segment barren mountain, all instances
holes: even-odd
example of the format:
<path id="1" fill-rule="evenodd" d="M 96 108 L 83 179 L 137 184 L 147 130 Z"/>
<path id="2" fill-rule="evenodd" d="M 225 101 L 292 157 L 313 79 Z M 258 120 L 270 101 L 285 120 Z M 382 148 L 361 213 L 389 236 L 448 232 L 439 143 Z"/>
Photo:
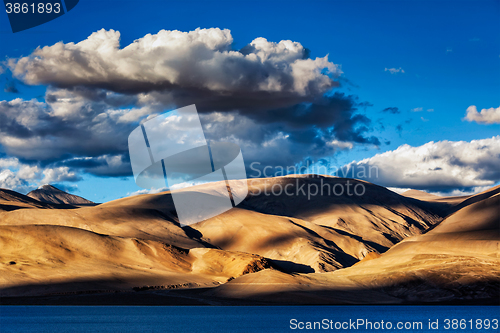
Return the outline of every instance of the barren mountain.
<path id="1" fill-rule="evenodd" d="M 420 206 L 417 200 L 406 198 L 377 185 L 356 180 L 329 177 L 289 176 L 266 179 L 253 179 L 248 181 L 250 193 L 245 201 L 235 209 L 208 220 L 191 226 L 201 234 L 207 242 L 223 249 L 256 253 L 283 263 L 290 262 L 302 265 L 297 267 L 308 271 L 325 272 L 352 265 L 370 252 L 383 252 L 406 237 L 419 234 L 442 219 L 439 215 Z M 308 196 L 308 186 L 312 185 L 345 188 L 348 180 L 353 187 L 359 184 L 363 186 L 365 194 L 360 197 L 346 192 L 338 196 L 332 192 Z M 282 193 L 277 195 L 277 188 L 282 189 Z M 301 186 L 306 192 L 300 191 Z"/>
<path id="2" fill-rule="evenodd" d="M 170 193 L 133 196 L 95 206 L 58 208 L 9 191 L 0 192 L 0 284 L 0 296 L 45 295 L 63 293 L 118 291 L 125 293 L 133 288 L 147 294 L 147 290 L 209 288 L 209 292 L 193 290 L 196 299 L 290 303 L 390 303 L 452 300 L 467 297 L 484 299 L 499 291 L 493 285 L 498 279 L 498 187 L 475 196 L 450 199 L 429 197 L 425 201 L 399 195 L 380 186 L 358 180 L 329 177 L 289 176 L 273 178 L 248 180 L 249 195 L 239 206 L 211 219 L 186 227 L 180 227 Z M 307 195 L 315 186 L 346 187 L 348 183 L 363 190 L 363 195 L 328 193 Z M 213 185 L 205 184 L 183 190 L 197 191 Z M 475 273 L 467 272 L 465 267 L 471 267 Z M 280 188 L 289 192 L 277 193 Z"/>
<path id="3" fill-rule="evenodd" d="M 4 212 L 9 211 L 13 211 L 18 209 L 39 208 L 43 209 L 58 208 L 65 208 L 69 209 L 74 208 L 73 206 L 64 204 L 54 204 L 42 202 L 27 196 L 8 189 L 0 189 L 0 216 Z"/>
<path id="4" fill-rule="evenodd" d="M 81 205 L 85 205 L 94 204 L 93 202 L 83 198 L 79 196 L 73 195 L 66 192 L 62 191 L 55 187 L 51 185 L 44 185 L 35 190 L 30 192 L 26 195 L 41 202 L 47 203 L 60 204 Z"/>
<path id="5" fill-rule="evenodd" d="M 43 208 L 47 206 L 42 203 L 38 202 L 38 201 L 26 196 L 16 192 L 10 190 L 4 189 L 0 189 L 0 211 L 9 211 L 21 208 Z"/>

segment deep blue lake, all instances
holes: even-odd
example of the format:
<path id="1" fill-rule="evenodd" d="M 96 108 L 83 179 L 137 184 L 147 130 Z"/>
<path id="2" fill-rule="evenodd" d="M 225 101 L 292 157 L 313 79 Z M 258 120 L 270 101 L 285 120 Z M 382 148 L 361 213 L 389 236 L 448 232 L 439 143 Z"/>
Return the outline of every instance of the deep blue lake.
<path id="1" fill-rule="evenodd" d="M 500 317 L 500 307 L 488 306 L 238 306 L 231 307 L 199 306 L 14 306 L 0 306 L 0 333 L 15 332 L 138 332 L 142 333 L 153 332 L 212 332 L 216 333 L 233 332 L 274 332 L 321 331 L 354 331 L 377 332 L 387 330 L 411 332 L 499 332 L 498 321 Z M 437 325 L 437 329 L 429 329 L 429 320 Z"/>

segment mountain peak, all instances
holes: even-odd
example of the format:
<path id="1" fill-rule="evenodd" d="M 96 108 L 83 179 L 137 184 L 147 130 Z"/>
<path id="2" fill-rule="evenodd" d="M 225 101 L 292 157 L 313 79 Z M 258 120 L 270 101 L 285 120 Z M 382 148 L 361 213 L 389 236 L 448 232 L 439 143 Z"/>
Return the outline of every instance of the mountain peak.
<path id="1" fill-rule="evenodd" d="M 39 185 L 38 190 L 55 190 L 63 192 L 64 191 L 62 191 L 55 187 L 49 184 L 45 184 L 40 186 Z"/>
<path id="2" fill-rule="evenodd" d="M 46 184 L 41 186 L 36 190 L 29 192 L 27 196 L 37 200 L 45 203 L 60 204 L 81 205 L 85 205 L 94 204 L 93 202 L 76 195 L 70 194 L 55 187 L 49 184 Z"/>

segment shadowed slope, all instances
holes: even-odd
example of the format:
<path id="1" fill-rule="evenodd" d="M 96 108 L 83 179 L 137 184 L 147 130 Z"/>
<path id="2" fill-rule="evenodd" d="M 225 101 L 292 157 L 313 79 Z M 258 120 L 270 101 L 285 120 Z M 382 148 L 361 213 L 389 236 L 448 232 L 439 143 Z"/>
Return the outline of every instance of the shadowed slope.
<path id="1" fill-rule="evenodd" d="M 268 214 L 294 217 L 320 225 L 336 229 L 348 234 L 361 237 L 365 241 L 371 242 L 382 247 L 388 248 L 404 238 L 421 233 L 443 219 L 439 214 L 428 208 L 428 204 L 414 199 L 404 197 L 384 188 L 367 182 L 351 179 L 328 177 L 296 176 L 292 176 L 249 180 L 249 196 L 239 207 Z M 283 189 L 283 193 L 277 195 L 273 195 L 273 187 Z M 318 188 L 316 195 L 308 196 L 309 186 L 312 193 Z M 285 188 L 294 195 L 288 195 L 284 192 Z M 355 189 L 362 194 L 356 196 Z M 320 189 L 324 188 L 322 195 Z"/>

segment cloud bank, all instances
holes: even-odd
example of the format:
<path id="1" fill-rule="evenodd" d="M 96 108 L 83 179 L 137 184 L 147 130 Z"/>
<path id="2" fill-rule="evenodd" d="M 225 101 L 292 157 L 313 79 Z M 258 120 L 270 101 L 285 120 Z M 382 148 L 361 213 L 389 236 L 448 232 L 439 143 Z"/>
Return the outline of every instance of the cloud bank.
<path id="1" fill-rule="evenodd" d="M 372 121 L 362 113 L 369 104 L 358 101 L 357 97 L 335 93 L 331 90 L 339 85 L 340 66 L 330 61 L 327 56 L 309 59 L 309 51 L 299 43 L 288 40 L 273 42 L 258 37 L 241 49 L 234 49 L 231 31 L 214 28 L 186 32 L 162 30 L 156 34 L 149 34 L 121 48 L 119 31 L 101 29 L 79 43 L 60 43 L 39 47 L 28 56 L 8 61 L 8 66 L 16 78 L 27 84 L 48 86 L 44 100 L 25 100 L 20 98 L 0 102 L 0 186 L 26 191 L 39 183 L 78 181 L 83 173 L 106 177 L 121 177 L 131 175 L 127 143 L 128 134 L 146 119 L 164 111 L 191 104 L 197 104 L 207 139 L 218 141 L 228 140 L 240 144 L 247 163 L 260 162 L 262 166 L 293 165 L 307 160 L 334 156 L 340 150 L 352 149 L 356 145 L 380 146 L 380 139 L 372 135 Z M 380 172 L 375 176 L 354 175 L 385 186 L 441 191 L 462 190 L 491 185 L 499 181 L 500 137 L 466 142 L 431 142 L 419 147 L 405 146 L 349 165 L 354 171 L 374 167 Z M 479 113 L 474 105 L 467 109 L 466 119 L 480 123 L 500 123 L 500 108 L 483 109 Z M 380 112 L 391 114 L 402 113 L 397 107 L 388 107 Z M 391 74 L 405 73 L 402 68 L 384 68 Z M 182 131 L 182 124 L 172 123 L 171 132 Z M 399 124 L 396 129 L 400 135 L 403 129 Z M 411 111 L 424 111 L 421 107 Z"/>
<path id="2" fill-rule="evenodd" d="M 309 158 L 318 158 L 334 155 L 338 150 L 352 149 L 355 144 L 380 146 L 380 140 L 371 134 L 371 120 L 362 113 L 369 103 L 359 102 L 356 96 L 348 96 L 331 91 L 338 85 L 337 77 L 342 73 L 339 66 L 328 60 L 328 56 L 313 59 L 309 58 L 309 51 L 297 42 L 285 40 L 274 43 L 258 37 L 240 50 L 234 49 L 230 31 L 213 28 L 184 32 L 163 30 L 153 35 L 149 34 L 124 47 L 120 48 L 120 32 L 100 30 L 79 43 L 60 43 L 39 47 L 27 57 L 8 60 L 8 66 L 16 78 L 30 85 L 48 85 L 44 100 L 25 100 L 20 98 L 0 102 L 0 152 L 17 159 L 22 163 L 41 169 L 68 168 L 68 172 L 83 173 L 106 177 L 121 177 L 131 175 L 128 153 L 127 140 L 129 133 L 146 119 L 162 112 L 196 103 L 208 140 L 230 140 L 241 145 L 246 162 L 258 161 L 264 165 L 293 165 Z M 173 124 L 169 131 L 182 131 L 182 126 Z"/>
<path id="3" fill-rule="evenodd" d="M 449 192 L 456 189 L 467 190 L 483 186 L 491 186 L 500 181 L 500 135 L 487 139 L 468 141 L 448 141 L 430 142 L 418 147 L 413 147 L 406 144 L 401 146 L 395 150 L 386 152 L 358 162 L 353 162 L 347 166 L 354 175 L 374 183 L 389 187 L 423 189 L 438 192 Z"/>
<path id="4" fill-rule="evenodd" d="M 161 101 L 165 104 L 180 105 L 199 103 L 202 109 L 213 107 L 237 109 L 246 106 L 281 106 L 311 99 L 319 96 L 338 84 L 332 78 L 341 74 L 340 68 L 325 57 L 313 59 L 308 58 L 308 52 L 300 43 L 286 40 L 275 43 L 258 37 L 240 50 L 232 49 L 233 39 L 230 30 L 217 28 L 199 29 L 188 32 L 162 30 L 154 35 L 149 34 L 120 49 L 120 32 L 112 30 L 101 30 L 94 33 L 85 40 L 78 43 L 57 43 L 51 46 L 39 47 L 29 56 L 8 61 L 14 76 L 28 84 L 43 84 L 63 88 L 80 86 L 130 94 L 152 93 L 149 97 Z"/>

